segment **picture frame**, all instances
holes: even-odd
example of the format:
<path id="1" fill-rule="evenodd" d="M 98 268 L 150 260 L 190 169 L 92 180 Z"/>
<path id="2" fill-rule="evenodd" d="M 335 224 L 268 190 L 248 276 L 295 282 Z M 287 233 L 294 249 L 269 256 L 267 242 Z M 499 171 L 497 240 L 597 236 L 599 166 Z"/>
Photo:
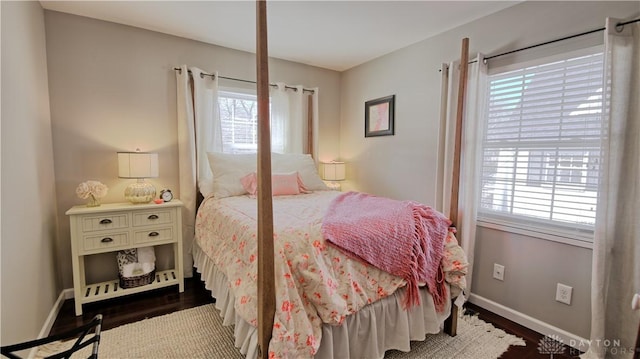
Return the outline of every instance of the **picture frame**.
<path id="1" fill-rule="evenodd" d="M 388 96 L 368 101 L 365 102 L 365 137 L 369 137 L 394 135 L 394 124 L 395 102 L 395 95 Z"/>

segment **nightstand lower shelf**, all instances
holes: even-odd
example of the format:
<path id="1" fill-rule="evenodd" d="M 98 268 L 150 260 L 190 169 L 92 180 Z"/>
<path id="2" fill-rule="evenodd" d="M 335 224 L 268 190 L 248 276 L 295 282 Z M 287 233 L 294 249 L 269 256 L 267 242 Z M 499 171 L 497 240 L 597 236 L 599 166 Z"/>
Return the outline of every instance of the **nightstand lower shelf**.
<path id="1" fill-rule="evenodd" d="M 170 270 L 156 272 L 156 278 L 152 283 L 137 287 L 124 289 L 119 286 L 119 281 L 118 279 L 97 283 L 87 285 L 82 287 L 81 293 L 84 294 L 82 298 L 76 298 L 76 303 L 83 304 L 118 297 L 125 295 L 133 294 L 164 287 L 175 285 L 183 286 L 175 269 Z M 182 292 L 182 288 L 180 288 L 180 292 Z"/>

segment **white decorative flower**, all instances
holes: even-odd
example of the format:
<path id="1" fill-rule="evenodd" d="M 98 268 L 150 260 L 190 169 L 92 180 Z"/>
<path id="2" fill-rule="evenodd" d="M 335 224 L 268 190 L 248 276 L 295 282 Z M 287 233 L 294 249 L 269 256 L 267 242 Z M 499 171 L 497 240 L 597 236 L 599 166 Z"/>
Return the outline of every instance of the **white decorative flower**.
<path id="1" fill-rule="evenodd" d="M 104 197 L 108 191 L 108 187 L 100 182 L 90 180 L 79 184 L 76 189 L 76 193 L 78 197 L 82 199 L 86 199 L 91 196 L 97 199 Z"/>

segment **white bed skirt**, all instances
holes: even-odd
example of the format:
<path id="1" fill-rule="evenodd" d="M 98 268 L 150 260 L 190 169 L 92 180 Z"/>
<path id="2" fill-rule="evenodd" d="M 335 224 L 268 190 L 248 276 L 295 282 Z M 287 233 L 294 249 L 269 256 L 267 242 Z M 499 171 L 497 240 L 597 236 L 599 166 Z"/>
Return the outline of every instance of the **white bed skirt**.
<path id="1" fill-rule="evenodd" d="M 355 314 L 348 317 L 342 326 L 323 325 L 321 344 L 315 358 L 325 359 L 352 358 L 384 358 L 385 351 L 394 349 L 406 352 L 410 351 L 410 341 L 423 341 L 427 334 L 434 334 L 440 332 L 443 323 L 449 315 L 451 304 L 449 297 L 449 286 L 447 286 L 447 297 L 445 310 L 441 313 L 436 312 L 432 297 L 425 288 L 421 288 L 421 306 L 414 306 L 408 311 L 401 308 L 405 290 L 396 291 L 393 295 L 365 307 Z M 234 325 L 235 346 L 249 359 L 257 358 L 258 328 L 254 328 L 235 313 L 233 295 L 229 289 L 228 281 L 223 273 L 217 270 L 211 259 L 201 249 L 194 241 L 193 252 L 194 264 L 207 288 L 216 299 L 216 307 L 220 312 L 224 325 Z"/>

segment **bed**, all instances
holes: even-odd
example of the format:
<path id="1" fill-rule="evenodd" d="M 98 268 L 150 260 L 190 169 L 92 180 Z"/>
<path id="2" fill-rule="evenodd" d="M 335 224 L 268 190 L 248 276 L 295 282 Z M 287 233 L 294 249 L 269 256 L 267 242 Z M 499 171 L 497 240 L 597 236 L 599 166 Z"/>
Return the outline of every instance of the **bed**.
<path id="1" fill-rule="evenodd" d="M 426 334 L 439 332 L 444 321 L 445 330 L 455 336 L 456 311 L 450 299 L 456 296 L 464 286 L 466 259 L 452 232 L 448 232 L 442 242 L 444 255 L 435 265 L 441 274 L 439 290 L 432 296 L 425 286 L 418 290 L 415 279 L 408 282 L 345 256 L 325 242 L 322 236 L 317 237 L 327 205 L 336 194 L 314 186 L 312 182 L 318 180 L 315 161 L 307 154 L 310 166 L 294 167 L 306 189 L 303 193 L 274 197 L 273 175 L 292 164 L 272 155 L 270 141 L 269 88 L 266 1 L 256 0 L 256 51 L 258 127 L 257 156 L 252 163 L 259 192 L 256 200 L 243 193 L 231 193 L 238 183 L 237 172 L 243 167 L 236 164 L 219 173 L 214 166 L 221 161 L 209 161 L 213 175 L 213 184 L 204 183 L 198 174 L 198 187 L 205 198 L 198 210 L 195 223 L 194 264 L 214 296 L 226 324 L 233 324 L 237 347 L 249 358 L 383 358 L 387 349 L 410 350 L 409 340 L 424 340 Z M 458 188 L 460 169 L 461 128 L 466 84 L 466 66 L 462 66 L 458 96 L 450 207 L 451 222 L 454 232 L 458 213 Z M 317 153 L 317 146 L 313 139 L 314 118 L 310 98 L 307 153 Z M 204 153 L 196 154 L 191 143 L 185 142 L 183 150 L 191 163 L 198 157 L 199 172 Z M 346 267 L 354 278 L 338 279 L 328 275 L 338 273 Z M 468 38 L 463 40 L 461 63 L 468 63 Z M 316 272 L 302 273 L 305 261 L 311 258 Z M 220 184 L 231 192 L 217 196 L 215 187 Z M 185 135 L 194 136 L 192 126 L 187 122 Z M 205 141 L 199 141 L 196 147 L 201 150 L 208 147 Z M 414 298 L 412 306 L 406 305 L 406 298 Z M 307 247 L 307 253 L 295 250 Z M 321 281 L 310 281 L 310 277 L 317 277 Z"/>
<path id="2" fill-rule="evenodd" d="M 420 288 L 420 304 L 405 310 L 406 281 L 354 258 L 324 239 L 321 230 L 323 219 L 331 203 L 343 193 L 328 190 L 317 174 L 313 159 L 308 155 L 273 155 L 274 173 L 293 172 L 299 174 L 305 193 L 273 196 L 276 309 L 270 352 L 281 358 L 355 358 L 382 358 L 386 350 L 395 349 L 408 352 L 410 340 L 424 340 L 427 334 L 438 333 L 450 312 L 452 296 L 456 296 L 465 286 L 466 258 L 451 231 L 446 236 L 441 264 L 446 282 L 445 306 L 438 310 L 425 285 Z M 249 358 L 257 358 L 257 244 L 256 223 L 258 216 L 256 200 L 242 184 L 241 179 L 255 169 L 255 155 L 210 154 L 209 158 L 213 176 L 212 191 L 202 203 L 197 212 L 193 254 L 196 267 L 214 297 L 226 325 L 234 325 L 236 347 Z"/>

